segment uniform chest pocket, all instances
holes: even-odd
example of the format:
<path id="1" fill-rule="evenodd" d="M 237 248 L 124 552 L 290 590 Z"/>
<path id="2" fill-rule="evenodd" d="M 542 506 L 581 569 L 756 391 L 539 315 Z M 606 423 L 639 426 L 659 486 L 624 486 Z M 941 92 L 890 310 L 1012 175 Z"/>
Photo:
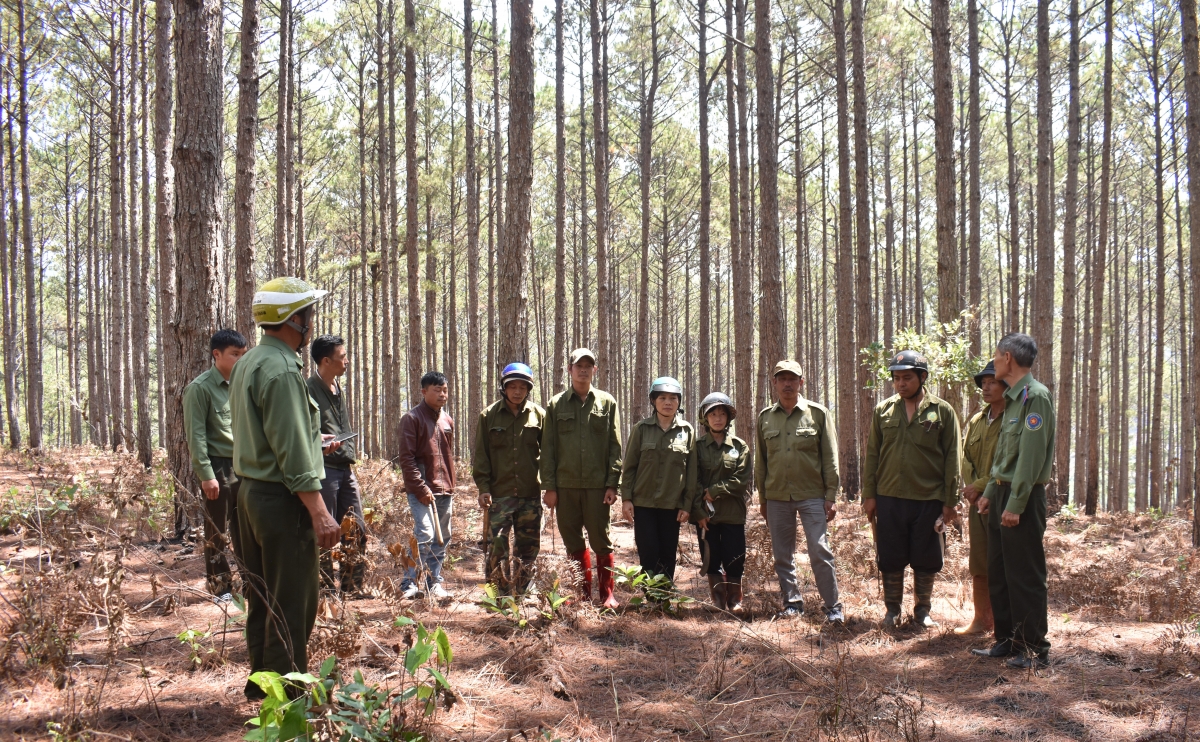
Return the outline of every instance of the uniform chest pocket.
<path id="1" fill-rule="evenodd" d="M 531 422 L 523 427 L 521 433 L 523 443 L 528 446 L 540 446 L 541 434 L 542 430 L 540 425 L 535 422 Z"/>
<path id="2" fill-rule="evenodd" d="M 884 442 L 891 443 L 897 439 L 900 429 L 900 422 L 893 418 L 884 420 L 881 424 L 881 431 Z"/>
<path id="3" fill-rule="evenodd" d="M 815 428 L 807 428 L 801 427 L 796 430 L 794 434 L 797 441 L 797 447 L 803 450 L 815 450 L 817 447 L 818 436 Z"/>
<path id="4" fill-rule="evenodd" d="M 564 414 L 560 413 L 556 415 L 556 422 L 559 433 L 573 433 L 576 429 L 577 422 L 574 412 Z"/>
<path id="5" fill-rule="evenodd" d="M 729 451 L 724 454 L 722 458 L 722 463 L 726 468 L 733 469 L 737 467 L 740 457 L 736 451 Z"/>
<path id="6" fill-rule="evenodd" d="M 488 433 L 489 443 L 492 448 L 501 448 L 506 446 L 508 437 L 507 435 L 508 431 L 507 428 L 497 426 L 489 429 Z"/>
<path id="7" fill-rule="evenodd" d="M 779 452 L 783 445 L 783 439 L 779 430 L 766 430 L 763 435 L 768 451 L 774 453 Z"/>
<path id="8" fill-rule="evenodd" d="M 593 432 L 599 434 L 607 432 L 610 425 L 610 417 L 606 412 L 593 411 L 590 417 L 590 425 Z"/>

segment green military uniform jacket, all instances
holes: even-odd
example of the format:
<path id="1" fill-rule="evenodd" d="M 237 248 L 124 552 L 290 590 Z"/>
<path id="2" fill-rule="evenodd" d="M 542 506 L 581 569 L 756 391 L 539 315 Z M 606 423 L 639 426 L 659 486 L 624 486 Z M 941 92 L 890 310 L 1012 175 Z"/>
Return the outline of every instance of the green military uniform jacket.
<path id="1" fill-rule="evenodd" d="M 301 361 L 295 350 L 276 338 L 265 334 L 260 343 L 244 355 L 235 366 L 230 382 L 230 404 L 234 440 L 233 455 L 235 473 L 240 477 L 283 484 L 291 492 L 318 491 L 325 476 L 320 441 L 320 415 L 318 405 L 312 400 L 301 372 Z"/>
<path id="2" fill-rule="evenodd" d="M 571 386 L 552 398 L 547 406 L 543 432 L 540 468 L 542 490 L 617 488 L 621 473 L 621 440 L 619 430 L 620 421 L 615 399 L 610 395 L 593 387 L 582 400 Z"/>
<path id="3" fill-rule="evenodd" d="M 911 420 L 906 419 L 904 399 L 897 394 L 880 403 L 874 410 L 866 451 L 862 495 L 864 499 L 874 498 L 877 494 L 911 500 L 942 500 L 946 507 L 955 507 L 959 501 L 960 430 L 957 417 L 950 405 L 926 391 Z"/>
<path id="4" fill-rule="evenodd" d="M 742 524 L 746 522 L 751 472 L 751 464 L 748 446 L 742 439 L 727 433 L 723 443 L 718 444 L 710 433 L 705 433 L 696 443 L 698 470 L 696 494 L 691 516 L 694 521 L 708 517 L 703 508 L 703 495 L 706 489 L 712 499 L 715 513 L 710 519 L 710 524 Z"/>
<path id="5" fill-rule="evenodd" d="M 483 410 L 479 417 L 472 461 L 472 474 L 480 494 L 489 493 L 497 497 L 531 498 L 538 495 L 540 487 L 539 464 L 546 411 L 527 399 L 517 415 L 513 414 L 503 398 Z"/>
<path id="6" fill-rule="evenodd" d="M 308 392 L 320 409 L 320 433 L 325 434 L 339 434 L 351 431 L 344 392 L 337 381 L 338 394 L 333 394 L 320 376 L 315 373 L 307 380 Z M 355 439 L 344 440 L 339 448 L 323 456 L 323 460 L 326 465 L 344 469 L 356 462 Z"/>
<path id="7" fill-rule="evenodd" d="M 993 459 L 1002 425 L 1003 412 L 989 423 L 988 416 L 989 407 L 985 406 L 969 420 L 964 440 L 961 464 L 961 476 L 964 484 L 972 484 L 981 495 L 988 483 Z"/>
<path id="8" fill-rule="evenodd" d="M 754 469 L 754 479 L 760 505 L 767 500 L 790 501 L 823 498 L 831 502 L 835 501 L 839 486 L 837 440 L 832 416 L 823 405 L 799 397 L 797 406 L 789 414 L 778 402 L 764 409 L 758 416 Z"/>
<path id="9" fill-rule="evenodd" d="M 691 513 L 696 491 L 698 470 L 695 429 L 677 413 L 670 428 L 664 431 L 658 423 L 657 415 L 648 416 L 633 426 L 626 450 L 620 485 L 622 499 L 640 507 L 681 510 Z"/>
<path id="10" fill-rule="evenodd" d="M 194 473 L 201 482 L 216 479 L 211 461 L 212 457 L 233 458 L 233 441 L 229 403 L 230 385 L 214 366 L 196 377 L 185 389 L 183 395 L 183 407 L 184 427 Z"/>
<path id="11" fill-rule="evenodd" d="M 1028 373 L 1005 392 L 1006 406 L 991 471 L 991 479 L 983 495 L 991 501 L 995 497 L 994 489 L 998 483 L 1011 483 L 1011 492 L 1005 509 L 1015 514 L 1023 513 L 1034 485 L 1049 482 L 1052 467 L 1056 421 L 1053 403 L 1047 388 Z"/>

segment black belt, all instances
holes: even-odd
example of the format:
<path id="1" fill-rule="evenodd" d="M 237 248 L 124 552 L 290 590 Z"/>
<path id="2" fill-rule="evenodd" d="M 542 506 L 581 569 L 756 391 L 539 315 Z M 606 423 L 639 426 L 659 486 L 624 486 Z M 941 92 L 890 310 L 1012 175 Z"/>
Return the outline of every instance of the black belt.
<path id="1" fill-rule="evenodd" d="M 326 462 L 323 466 L 327 469 L 332 469 L 341 471 L 350 470 L 353 463 L 339 462 L 341 463 L 330 463 Z"/>
<path id="2" fill-rule="evenodd" d="M 247 484 L 249 490 L 267 494 L 292 494 L 294 493 L 281 482 L 259 480 L 247 477 L 243 477 L 243 481 Z"/>

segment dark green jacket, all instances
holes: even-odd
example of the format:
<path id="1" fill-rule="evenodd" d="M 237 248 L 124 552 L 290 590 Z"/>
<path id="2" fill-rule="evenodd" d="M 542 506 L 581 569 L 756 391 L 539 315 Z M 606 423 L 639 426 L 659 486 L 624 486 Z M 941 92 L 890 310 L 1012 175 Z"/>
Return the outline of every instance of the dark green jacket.
<path id="1" fill-rule="evenodd" d="M 184 427 L 194 473 L 201 482 L 216 479 L 211 462 L 212 457 L 233 458 L 233 442 L 229 402 L 229 384 L 213 366 L 193 380 L 184 390 L 183 399 Z"/>
<path id="2" fill-rule="evenodd" d="M 865 458 L 862 497 L 866 499 L 874 498 L 877 494 L 911 500 L 942 500 L 947 507 L 954 507 L 959 502 L 960 430 L 957 417 L 950 405 L 926 391 L 911 420 L 906 419 L 904 399 L 896 394 L 877 405 L 873 414 Z"/>
<path id="3" fill-rule="evenodd" d="M 318 374 L 314 373 L 307 381 L 310 395 L 320 408 L 321 434 L 337 434 L 351 432 L 344 392 L 339 382 L 334 381 L 338 389 L 337 395 L 332 393 Z M 323 455 L 323 461 L 327 465 L 343 468 L 356 463 L 355 438 L 343 442 L 337 450 Z"/>
<path id="4" fill-rule="evenodd" d="M 724 443 L 718 444 L 709 432 L 697 439 L 698 480 L 695 500 L 691 515 L 693 522 L 708 517 L 702 508 L 703 496 L 706 489 L 712 500 L 716 512 L 709 522 L 715 524 L 742 524 L 746 522 L 751 476 L 751 461 L 746 441 L 727 433 Z"/>
<path id="5" fill-rule="evenodd" d="M 822 498 L 831 502 L 836 500 L 839 484 L 837 438 L 832 416 L 824 406 L 800 397 L 796 407 L 787 413 L 778 402 L 760 412 L 757 423 L 757 440 L 754 465 L 754 479 L 760 504 L 767 500 L 794 501 Z"/>
<path id="6" fill-rule="evenodd" d="M 542 490 L 617 488 L 621 473 L 621 440 L 619 430 L 620 421 L 615 398 L 593 387 L 582 400 L 569 385 L 566 390 L 554 396 L 547 405 L 542 441 L 540 468 Z"/>
<path id="7" fill-rule="evenodd" d="M 293 492 L 319 491 L 325 475 L 320 444 L 320 416 L 318 407 L 311 397 L 301 371 L 301 361 L 295 350 L 276 338 L 264 335 L 259 344 L 244 355 L 234 367 L 230 382 L 230 405 L 234 440 L 233 457 L 235 473 L 240 477 L 280 483 Z"/>
<path id="8" fill-rule="evenodd" d="M 1054 406 L 1048 389 L 1027 373 L 1022 379 L 1006 391 L 1007 399 L 1003 422 L 991 470 L 991 480 L 984 494 L 989 500 L 994 500 L 997 481 L 1011 483 L 1011 492 L 1005 510 L 1017 514 L 1023 513 L 1034 485 L 1049 482 L 1053 460 L 1056 418 Z"/>
<path id="9" fill-rule="evenodd" d="M 664 431 L 658 424 L 657 414 L 637 422 L 631 431 L 625 455 L 620 487 L 622 499 L 642 507 L 691 511 L 696 490 L 698 469 L 694 428 L 678 413 L 669 429 Z"/>
<path id="10" fill-rule="evenodd" d="M 480 494 L 489 493 L 497 497 L 513 496 L 523 498 L 537 497 L 539 490 L 539 469 L 545 410 L 528 399 L 515 417 L 502 398 L 480 412 L 472 460 L 472 474 Z"/>
<path id="11" fill-rule="evenodd" d="M 984 491 L 988 482 L 994 456 L 1003 422 L 1003 413 L 989 424 L 987 417 L 989 407 L 985 407 L 969 420 L 964 440 L 961 467 L 961 476 L 964 484 L 973 484 L 981 495 Z"/>

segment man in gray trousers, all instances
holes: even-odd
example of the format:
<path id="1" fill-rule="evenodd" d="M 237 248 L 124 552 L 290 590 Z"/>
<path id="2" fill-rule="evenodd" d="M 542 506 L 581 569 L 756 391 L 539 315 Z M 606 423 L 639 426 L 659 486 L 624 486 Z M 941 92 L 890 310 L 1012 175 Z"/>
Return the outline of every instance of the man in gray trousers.
<path id="1" fill-rule="evenodd" d="M 845 620 L 839 597 L 833 555 L 828 542 L 827 525 L 836 515 L 835 503 L 839 485 L 836 432 L 832 416 L 826 408 L 801 396 L 804 381 L 800 365 L 794 359 L 776 363 L 773 374 L 773 387 L 777 402 L 759 413 L 756 436 L 754 474 L 761 512 L 768 524 L 783 604 L 778 618 L 795 618 L 803 612 L 803 602 L 797 579 L 794 561 L 797 513 L 804 530 L 810 562 L 828 621 L 840 625 Z"/>

